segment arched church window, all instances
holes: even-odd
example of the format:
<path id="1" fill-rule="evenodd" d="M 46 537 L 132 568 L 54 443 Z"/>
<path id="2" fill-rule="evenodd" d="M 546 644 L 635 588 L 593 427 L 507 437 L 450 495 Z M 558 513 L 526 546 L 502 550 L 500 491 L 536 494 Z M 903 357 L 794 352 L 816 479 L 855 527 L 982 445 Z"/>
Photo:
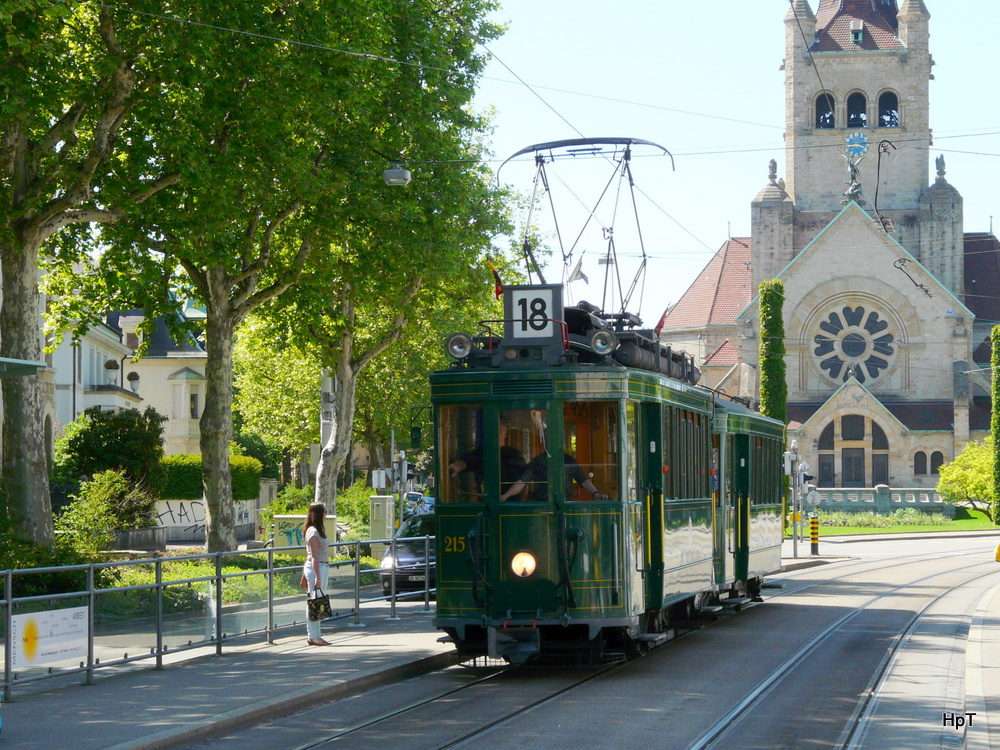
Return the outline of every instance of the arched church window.
<path id="1" fill-rule="evenodd" d="M 930 474 L 935 475 L 939 474 L 940 468 L 944 462 L 944 458 L 942 452 L 936 451 L 931 454 L 930 469 Z"/>
<path id="2" fill-rule="evenodd" d="M 914 475 L 927 475 L 927 455 L 922 451 L 918 451 L 914 456 Z"/>
<path id="3" fill-rule="evenodd" d="M 815 111 L 815 127 L 818 129 L 831 129 L 835 127 L 834 108 L 834 100 L 833 96 L 827 93 L 822 93 L 816 98 Z"/>
<path id="4" fill-rule="evenodd" d="M 889 450 L 888 440 L 884 431 L 878 424 L 873 421 L 872 424 L 872 446 L 873 450 Z"/>
<path id="5" fill-rule="evenodd" d="M 892 92 L 883 92 L 879 98 L 879 108 L 878 127 L 899 127 L 900 120 L 899 113 L 898 96 Z"/>
<path id="6" fill-rule="evenodd" d="M 862 128 L 867 126 L 867 100 L 864 94 L 857 92 L 850 94 L 847 100 L 847 127 L 852 128 Z"/>
<path id="7" fill-rule="evenodd" d="M 818 450 L 834 450 L 834 423 L 831 421 L 824 429 L 819 437 L 818 446 Z"/>
<path id="8" fill-rule="evenodd" d="M 865 439 L 865 420 L 863 415 L 845 415 L 841 421 L 842 439 L 846 441 L 857 441 Z"/>

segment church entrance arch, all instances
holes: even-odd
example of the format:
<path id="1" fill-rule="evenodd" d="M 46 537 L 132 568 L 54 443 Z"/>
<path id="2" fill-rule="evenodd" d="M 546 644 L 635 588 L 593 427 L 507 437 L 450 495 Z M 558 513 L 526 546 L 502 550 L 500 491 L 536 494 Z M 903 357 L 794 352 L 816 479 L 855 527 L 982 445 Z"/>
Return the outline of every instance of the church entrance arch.
<path id="1" fill-rule="evenodd" d="M 818 443 L 817 479 L 820 487 L 868 487 L 889 483 L 889 443 L 885 431 L 873 418 L 862 414 L 845 414 L 830 421 L 821 432 Z"/>

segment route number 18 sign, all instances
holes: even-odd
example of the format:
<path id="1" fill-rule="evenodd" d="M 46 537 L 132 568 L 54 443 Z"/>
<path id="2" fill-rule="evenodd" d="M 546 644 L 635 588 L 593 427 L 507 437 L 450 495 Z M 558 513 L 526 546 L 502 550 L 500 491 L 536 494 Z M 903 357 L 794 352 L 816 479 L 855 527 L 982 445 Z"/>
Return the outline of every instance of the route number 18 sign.
<path id="1" fill-rule="evenodd" d="M 563 317 L 562 285 L 525 285 L 506 287 L 505 292 L 505 339 L 512 340 L 519 344 L 540 344 L 561 340 L 561 325 Z"/>

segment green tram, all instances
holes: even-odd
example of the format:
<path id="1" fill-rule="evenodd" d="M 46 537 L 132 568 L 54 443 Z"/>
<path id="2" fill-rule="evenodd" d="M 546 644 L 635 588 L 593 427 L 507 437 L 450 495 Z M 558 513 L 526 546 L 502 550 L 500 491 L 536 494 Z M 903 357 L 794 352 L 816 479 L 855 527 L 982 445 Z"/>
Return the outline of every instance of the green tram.
<path id="1" fill-rule="evenodd" d="M 523 662 L 534 655 L 575 651 L 634 651 L 671 637 L 675 623 L 703 610 L 757 599 L 764 576 L 779 569 L 783 524 L 783 425 L 697 385 L 698 373 L 689 357 L 657 344 L 652 331 L 637 329 L 638 319 L 626 314 L 605 315 L 585 303 L 564 309 L 559 285 L 506 287 L 502 337 L 488 328 L 476 338 L 458 333 L 449 340 L 454 366 L 431 376 L 438 465 L 437 626 L 447 632 L 461 652 Z"/>

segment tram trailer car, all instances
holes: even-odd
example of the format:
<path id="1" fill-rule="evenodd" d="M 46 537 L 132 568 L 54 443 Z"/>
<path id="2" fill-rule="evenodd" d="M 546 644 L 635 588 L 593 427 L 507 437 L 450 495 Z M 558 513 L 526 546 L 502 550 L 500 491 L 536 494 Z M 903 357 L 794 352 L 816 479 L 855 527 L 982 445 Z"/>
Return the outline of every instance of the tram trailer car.
<path id="1" fill-rule="evenodd" d="M 507 286 L 502 337 L 489 326 L 475 337 L 457 333 L 448 340 L 453 367 L 431 375 L 438 462 L 437 623 L 463 652 L 521 663 L 538 654 L 630 652 L 669 638 L 676 623 L 700 611 L 757 599 L 764 576 L 780 568 L 784 487 L 781 468 L 785 426 L 696 384 L 699 374 L 689 357 L 659 344 L 652 331 L 638 329 L 638 319 L 628 314 L 605 315 L 586 303 L 563 308 L 560 285 Z"/>

